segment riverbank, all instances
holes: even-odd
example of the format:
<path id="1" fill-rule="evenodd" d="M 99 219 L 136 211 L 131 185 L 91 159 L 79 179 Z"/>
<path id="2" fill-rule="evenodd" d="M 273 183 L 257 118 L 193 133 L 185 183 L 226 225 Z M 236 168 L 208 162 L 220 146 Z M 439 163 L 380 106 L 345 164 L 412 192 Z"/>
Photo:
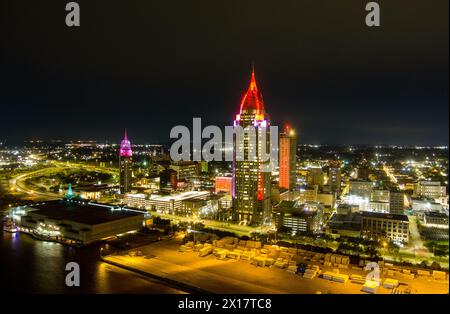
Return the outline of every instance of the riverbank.
<path id="1" fill-rule="evenodd" d="M 362 284 L 353 283 L 349 281 L 345 283 L 339 283 L 320 278 L 309 279 L 275 267 L 257 267 L 247 262 L 233 259 L 219 260 L 212 255 L 204 257 L 199 257 L 197 252 L 178 252 L 181 241 L 177 240 L 167 240 L 140 247 L 141 256 L 122 254 L 111 255 L 104 257 L 104 261 L 142 274 L 178 285 L 195 289 L 201 288 L 205 292 L 209 293 L 270 294 L 313 294 L 317 293 L 346 294 L 363 294 Z M 411 293 L 422 294 L 430 293 L 437 294 L 448 294 L 448 281 L 438 281 L 428 278 L 417 278 L 413 279 L 409 276 L 399 274 L 394 278 L 399 280 L 404 287 L 408 287 Z M 366 273 L 361 269 L 340 269 L 341 274 L 366 276 Z M 391 294 L 392 290 L 380 287 L 377 293 L 382 294 Z M 332 267 L 320 266 L 323 271 L 333 271 Z"/>
<path id="2" fill-rule="evenodd" d="M 183 290 L 140 274 L 126 270 L 122 267 L 119 267 L 102 262 L 99 255 L 101 244 L 94 244 L 90 246 L 79 248 L 63 245 L 59 243 L 46 241 L 37 241 L 27 234 L 21 233 L 10 233 L 2 231 L 0 235 L 0 258 L 2 262 L 0 292 L 4 293 L 77 294 L 99 294 L 107 293 L 132 294 L 136 293 L 143 294 L 175 294 L 186 293 Z M 81 275 L 81 287 L 68 287 L 64 281 L 67 274 L 65 267 L 68 262 L 75 262 L 80 265 Z"/>

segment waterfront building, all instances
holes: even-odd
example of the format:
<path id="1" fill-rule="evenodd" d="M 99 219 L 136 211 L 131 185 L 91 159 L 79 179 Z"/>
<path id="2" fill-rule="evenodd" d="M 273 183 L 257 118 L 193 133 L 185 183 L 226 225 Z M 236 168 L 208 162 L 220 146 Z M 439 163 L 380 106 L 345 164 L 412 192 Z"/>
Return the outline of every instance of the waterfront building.
<path id="1" fill-rule="evenodd" d="M 93 243 L 109 237 L 133 231 L 138 231 L 143 225 L 145 217 L 145 212 L 137 210 L 133 208 L 88 202 L 78 199 L 66 199 L 62 200 L 49 201 L 15 208 L 11 210 L 11 215 L 15 220 L 18 226 L 18 230 L 24 232 L 32 234 L 39 238 L 44 238 L 61 241 L 68 244 L 85 245 Z"/>

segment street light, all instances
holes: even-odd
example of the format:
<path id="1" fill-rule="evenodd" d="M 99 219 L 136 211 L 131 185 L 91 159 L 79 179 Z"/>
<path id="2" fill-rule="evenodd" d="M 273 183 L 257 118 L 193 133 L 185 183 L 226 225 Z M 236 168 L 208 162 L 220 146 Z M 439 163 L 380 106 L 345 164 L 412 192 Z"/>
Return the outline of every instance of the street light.
<path id="1" fill-rule="evenodd" d="M 194 219 L 193 225 L 194 239 L 194 246 L 196 243 L 196 230 L 195 226 L 197 218 L 197 215 L 195 214 L 193 215 Z"/>

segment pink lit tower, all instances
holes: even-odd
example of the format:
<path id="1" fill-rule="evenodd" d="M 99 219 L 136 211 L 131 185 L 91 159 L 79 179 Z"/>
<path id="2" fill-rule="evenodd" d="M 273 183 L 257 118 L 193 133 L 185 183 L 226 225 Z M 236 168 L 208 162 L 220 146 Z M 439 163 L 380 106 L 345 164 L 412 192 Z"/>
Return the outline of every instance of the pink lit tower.
<path id="1" fill-rule="evenodd" d="M 131 192 L 131 188 L 132 166 L 132 153 L 131 144 L 127 137 L 127 132 L 125 129 L 124 139 L 121 141 L 119 155 L 119 159 L 120 181 L 120 193 L 125 194 Z"/>

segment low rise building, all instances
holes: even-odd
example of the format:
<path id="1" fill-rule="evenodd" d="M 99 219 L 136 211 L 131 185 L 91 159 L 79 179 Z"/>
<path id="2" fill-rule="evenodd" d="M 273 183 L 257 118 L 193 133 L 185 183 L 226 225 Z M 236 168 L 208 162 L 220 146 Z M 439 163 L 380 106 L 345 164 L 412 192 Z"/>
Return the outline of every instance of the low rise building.
<path id="1" fill-rule="evenodd" d="M 207 201 L 203 199 L 195 198 L 191 199 L 182 200 L 180 209 L 176 210 L 175 214 L 182 216 L 199 216 L 203 208 L 207 207 Z"/>
<path id="2" fill-rule="evenodd" d="M 354 212 L 351 211 L 351 207 L 349 206 L 346 211 L 342 211 L 333 215 L 328 222 L 327 229 L 327 234 L 334 237 L 353 237 L 357 238 L 361 237 L 362 223 L 362 217 L 360 213 Z M 341 208 L 344 209 L 345 207 Z"/>
<path id="3" fill-rule="evenodd" d="M 146 214 L 145 212 L 132 208 L 101 204 L 94 203 L 76 199 L 70 200 L 58 200 L 35 204 L 13 209 L 11 211 L 11 215 L 18 225 L 18 230 L 24 232 L 30 233 L 40 237 L 63 241 L 72 244 L 85 245 L 93 243 L 109 237 L 128 232 L 139 230 L 143 225 Z"/>
<path id="4" fill-rule="evenodd" d="M 436 181 L 419 181 L 416 186 L 416 188 L 415 195 L 427 198 L 437 199 L 441 197 L 446 196 L 446 187 L 442 185 L 441 184 L 440 182 Z"/>
<path id="5" fill-rule="evenodd" d="M 428 227 L 438 228 L 443 229 L 447 229 L 449 228 L 449 224 L 448 217 L 445 213 L 435 212 L 426 212 L 424 215 L 424 224 Z"/>
<path id="6" fill-rule="evenodd" d="M 311 185 L 313 186 L 308 186 L 305 188 L 300 190 L 299 200 L 302 202 L 314 202 L 317 200 L 318 190 L 318 185 Z"/>
<path id="7" fill-rule="evenodd" d="M 175 214 L 181 210 L 182 204 L 183 201 L 190 200 L 194 199 L 205 200 L 209 197 L 210 193 L 206 191 L 191 191 L 187 192 L 177 193 L 166 195 L 157 195 L 135 194 L 126 194 L 124 198 L 124 203 L 130 206 L 148 210 L 152 210 L 170 214 Z"/>
<path id="8" fill-rule="evenodd" d="M 177 180 L 188 180 L 193 177 L 197 175 L 199 172 L 199 167 L 197 163 L 193 161 L 177 161 L 179 162 L 174 162 L 170 165 L 170 169 L 174 170 L 177 174 Z"/>
<path id="9" fill-rule="evenodd" d="M 371 181 L 367 180 L 355 179 L 351 179 L 353 180 L 349 180 L 349 194 L 352 195 L 359 196 L 368 200 L 369 200 L 372 194 L 373 184 Z"/>
<path id="10" fill-rule="evenodd" d="M 215 179 L 215 192 L 218 193 L 223 192 L 230 195 L 232 194 L 232 176 L 217 176 Z"/>
<path id="11" fill-rule="evenodd" d="M 373 239 L 386 239 L 394 242 L 400 244 L 409 242 L 409 221 L 407 215 L 399 215 L 382 213 L 368 212 L 361 212 L 362 218 L 362 236 L 366 238 Z"/>
<path id="12" fill-rule="evenodd" d="M 372 192 L 371 200 L 377 202 L 389 202 L 390 198 L 390 192 L 389 190 L 381 189 L 374 189 Z"/>
<path id="13" fill-rule="evenodd" d="M 323 213 L 324 209 L 322 204 L 314 202 L 310 202 L 302 203 L 298 201 L 282 201 L 279 206 L 277 206 L 273 214 L 277 228 L 286 228 L 296 233 L 317 233 L 322 231 L 323 225 Z"/>
<path id="14" fill-rule="evenodd" d="M 359 211 L 359 207 L 357 205 L 345 204 L 341 204 L 337 207 L 336 212 L 336 214 L 341 215 L 348 215 L 352 213 L 357 212 Z"/>
<path id="15" fill-rule="evenodd" d="M 320 192 L 322 193 L 318 193 L 315 201 L 323 204 L 325 207 L 334 208 L 335 204 L 335 193 L 330 193 Z"/>
<path id="16" fill-rule="evenodd" d="M 366 212 L 367 211 L 384 213 L 389 213 L 390 211 L 390 204 L 389 202 L 381 201 L 371 201 L 369 202 L 368 203 Z"/>
<path id="17" fill-rule="evenodd" d="M 437 203 L 432 200 L 428 199 L 412 199 L 412 210 L 419 213 L 422 212 L 432 212 L 430 211 L 437 212 L 442 212 L 443 208 L 442 204 Z"/>

